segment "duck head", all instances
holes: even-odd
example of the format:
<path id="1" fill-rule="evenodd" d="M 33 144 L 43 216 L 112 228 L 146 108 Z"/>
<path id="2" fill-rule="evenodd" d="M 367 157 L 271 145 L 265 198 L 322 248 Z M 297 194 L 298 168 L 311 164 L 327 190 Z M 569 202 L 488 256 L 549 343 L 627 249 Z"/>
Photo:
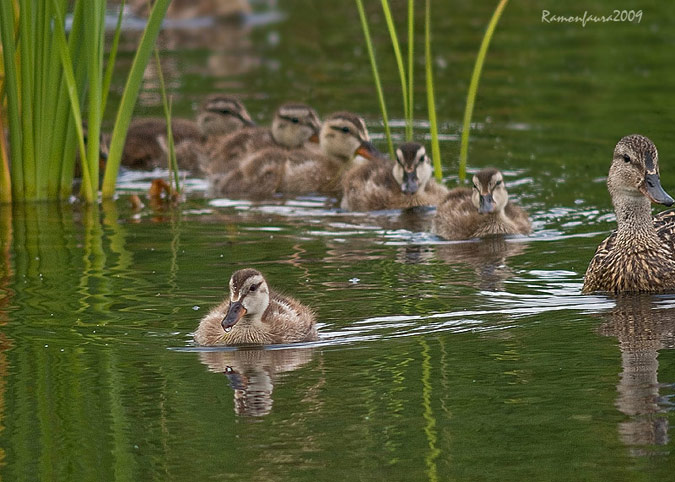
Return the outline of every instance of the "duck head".
<path id="1" fill-rule="evenodd" d="M 271 128 L 272 136 L 277 143 L 288 148 L 296 148 L 302 146 L 306 141 L 311 140 L 318 142 L 318 136 L 321 126 L 317 113 L 310 107 L 304 104 L 293 104 L 289 103 L 281 106 L 276 111 Z"/>
<path id="2" fill-rule="evenodd" d="M 228 331 L 236 324 L 245 317 L 252 322 L 259 321 L 269 305 L 269 289 L 266 281 L 263 276 L 259 271 L 250 268 L 237 271 L 232 275 L 229 283 L 230 295 L 230 304 L 226 315 L 221 323 L 224 330 Z"/>
<path id="3" fill-rule="evenodd" d="M 615 204 L 624 201 L 644 196 L 652 202 L 669 206 L 673 205 L 675 201 L 662 187 L 660 182 L 657 150 L 653 142 L 645 136 L 634 134 L 622 138 L 616 145 L 607 181 L 608 189 Z"/>
<path id="4" fill-rule="evenodd" d="M 430 179 L 433 173 L 433 169 L 431 165 L 431 160 L 427 154 L 424 146 L 418 143 L 408 142 L 399 146 L 396 150 L 396 162 L 393 169 L 393 173 L 394 177 L 400 186 L 403 193 L 409 195 L 413 195 L 424 188 Z"/>
<path id="5" fill-rule="evenodd" d="M 256 125 L 251 118 L 249 113 L 241 102 L 232 96 L 220 95 L 214 95 L 207 98 L 201 109 L 197 117 L 197 122 L 204 136 L 223 135 L 233 132 L 243 127 Z"/>
<path id="6" fill-rule="evenodd" d="M 319 136 L 320 147 L 324 154 L 343 160 L 346 162 L 352 160 L 357 154 L 369 159 L 382 156 L 370 141 L 370 138 L 365 123 L 362 118 L 354 114 L 346 112 L 339 112 L 331 115 L 325 120 L 321 128 Z"/>
<path id="7" fill-rule="evenodd" d="M 504 185 L 502 173 L 496 169 L 488 168 L 480 171 L 474 175 L 472 180 L 473 184 L 472 201 L 474 205 L 480 214 L 496 213 L 503 211 L 508 202 L 508 193 Z"/>

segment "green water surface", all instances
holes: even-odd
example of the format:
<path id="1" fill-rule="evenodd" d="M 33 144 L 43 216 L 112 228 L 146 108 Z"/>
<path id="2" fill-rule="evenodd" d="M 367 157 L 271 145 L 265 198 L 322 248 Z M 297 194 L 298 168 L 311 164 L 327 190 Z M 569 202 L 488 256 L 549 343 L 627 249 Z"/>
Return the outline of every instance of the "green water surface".
<path id="1" fill-rule="evenodd" d="M 616 6 L 614 2 L 513 2 L 507 6 L 491 45 L 476 101 L 469 170 L 492 165 L 503 169 L 510 194 L 533 215 L 532 237 L 449 244 L 427 233 L 431 212 L 354 214 L 337 212 L 334 200 L 311 197 L 256 203 L 206 197 L 203 183 L 191 179 L 188 200 L 176 209 L 132 211 L 128 195 L 146 192 L 147 180 L 126 176 L 117 200 L 97 206 L 38 204 L 0 208 L 0 478 L 6 480 L 672 480 L 675 468 L 671 430 L 675 387 L 675 296 L 608 297 L 580 295 L 584 271 L 597 245 L 615 225 L 604 181 L 615 142 L 624 135 L 639 132 L 653 139 L 660 151 L 663 188 L 675 192 L 675 62 L 675 10 L 668 2 L 642 1 Z M 383 132 L 355 6 L 350 2 L 290 1 L 253 3 L 255 13 L 247 23 L 162 32 L 163 60 L 177 115 L 190 116 L 207 93 L 222 91 L 240 95 L 257 121 L 266 122 L 278 104 L 289 99 L 309 102 L 323 115 L 343 109 L 363 114 L 378 146 L 384 149 Z M 232 271 L 251 266 L 264 272 L 270 284 L 316 309 L 321 340 L 307 345 L 249 350 L 204 350 L 192 344 L 191 333 L 207 310 L 222 300 Z M 433 2 L 433 44 L 446 185 L 456 186 L 459 126 L 474 58 L 495 2 Z M 398 79 L 378 1 L 366 2 L 398 141 L 403 135 Z M 614 8 L 643 10 L 641 23 L 542 24 L 541 9 L 567 15 L 611 15 Z M 426 112 L 422 45 L 419 41 L 415 135 L 424 141 Z M 155 83 L 150 74 L 137 111 L 140 116 L 161 114 Z M 112 98 L 119 93 L 135 36 L 130 30 Z M 407 2 L 390 2 L 402 33 Z M 418 41 L 422 38 L 422 2 L 418 2 Z"/>

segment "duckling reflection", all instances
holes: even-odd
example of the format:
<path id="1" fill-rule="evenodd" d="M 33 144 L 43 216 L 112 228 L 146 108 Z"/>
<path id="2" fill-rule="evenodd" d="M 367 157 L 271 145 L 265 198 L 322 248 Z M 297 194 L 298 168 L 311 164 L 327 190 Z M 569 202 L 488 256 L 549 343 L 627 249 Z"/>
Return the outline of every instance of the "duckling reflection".
<path id="1" fill-rule="evenodd" d="M 233 351 L 218 351 L 200 352 L 200 361 L 208 367 L 209 371 L 216 373 L 225 373 L 234 392 L 234 410 L 237 415 L 257 417 L 267 415 L 272 410 L 273 402 L 272 394 L 276 383 L 280 380 L 280 374 L 294 371 L 310 362 L 313 357 L 314 349 L 310 348 L 297 349 L 270 350 L 260 349 L 240 349 Z"/>
<path id="2" fill-rule="evenodd" d="M 666 307 L 659 306 L 658 299 L 649 295 L 626 295 L 617 298 L 615 307 L 610 313 L 602 315 L 606 322 L 598 328 L 601 335 L 618 337 L 622 363 L 622 371 L 617 388 L 618 394 L 616 405 L 620 411 L 630 417 L 630 420 L 620 423 L 618 428 L 621 439 L 624 443 L 631 446 L 666 445 L 668 441 L 668 419 L 665 414 L 668 409 L 660 403 L 658 375 L 658 350 L 675 348 L 675 299 Z M 633 450 L 634 455 L 643 455 L 645 450 Z"/>
<path id="3" fill-rule="evenodd" d="M 510 242 L 502 236 L 490 236 L 471 242 L 465 242 L 439 245 L 435 246 L 437 258 L 444 262 L 454 264 L 460 263 L 465 264 L 473 268 L 477 278 L 477 289 L 492 291 L 500 291 L 504 289 L 504 281 L 513 276 L 513 270 L 507 265 L 507 258 L 523 254 L 527 250 L 528 242 Z"/>

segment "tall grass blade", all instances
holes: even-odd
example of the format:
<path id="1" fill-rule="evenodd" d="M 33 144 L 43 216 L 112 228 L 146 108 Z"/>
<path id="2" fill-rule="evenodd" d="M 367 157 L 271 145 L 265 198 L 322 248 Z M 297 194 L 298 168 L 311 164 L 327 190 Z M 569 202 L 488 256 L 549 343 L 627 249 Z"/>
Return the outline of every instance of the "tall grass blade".
<path id="1" fill-rule="evenodd" d="M 165 118 L 167 134 L 167 141 L 168 153 L 167 151 L 169 169 L 175 183 L 174 192 L 178 193 L 180 192 L 178 167 L 175 152 L 174 137 L 173 139 L 171 116 L 171 106 L 167 99 L 165 84 L 158 50 L 155 47 L 154 52 L 156 62 L 160 88 Z"/>
<path id="2" fill-rule="evenodd" d="M 414 22 L 414 0 L 408 0 L 408 83 L 408 93 L 407 97 L 409 105 L 407 110 L 409 117 L 409 121 L 406 125 L 406 138 L 408 141 L 412 140 L 413 130 L 414 106 L 414 75 Z"/>
<path id="3" fill-rule="evenodd" d="M 22 148 L 22 162 L 24 182 L 24 199 L 33 200 L 37 199 L 36 176 L 36 164 L 34 148 L 35 144 L 33 117 L 33 103 L 34 93 L 32 69 L 35 64 L 35 45 L 31 36 L 32 0 L 20 0 L 19 5 L 20 10 L 19 21 L 19 42 L 20 50 L 19 75 L 21 82 L 21 110 Z"/>
<path id="4" fill-rule="evenodd" d="M 126 0 L 122 0 L 120 3 L 117 21 L 111 46 L 109 52 L 108 59 L 104 76 L 102 90 L 103 95 L 101 108 L 101 112 L 105 112 L 109 92 L 117 54 L 119 46 L 119 41 L 121 34 L 121 28 Z"/>
<path id="5" fill-rule="evenodd" d="M 404 116 L 406 124 L 406 140 L 412 140 L 412 131 L 411 116 L 409 111 L 410 105 L 408 101 L 408 91 L 405 71 L 401 52 L 396 31 L 388 1 L 389 0 L 381 0 L 382 8 L 386 22 L 395 56 L 400 78 L 404 110 Z"/>
<path id="6" fill-rule="evenodd" d="M 392 159 L 394 158 L 394 151 L 388 119 L 387 111 L 383 92 L 378 70 L 373 46 L 367 21 L 363 5 L 361 0 L 355 0 L 357 5 L 364 35 L 367 49 L 373 73 L 373 77 L 383 118 L 383 122 L 388 146 L 389 153 Z"/>
<path id="7" fill-rule="evenodd" d="M 74 122 L 74 126 L 76 131 L 82 169 L 82 194 L 86 202 L 94 202 L 96 199 L 96 193 L 92 188 L 93 183 L 90 177 L 89 160 L 87 156 L 82 125 L 82 118 L 80 108 L 80 101 L 73 71 L 73 64 L 68 46 L 66 40 L 63 24 L 63 20 L 56 4 L 57 0 L 53 0 L 56 10 L 56 18 L 54 24 L 54 41 L 60 57 L 63 68 L 64 77 L 71 106 L 71 110 Z"/>
<path id="8" fill-rule="evenodd" d="M 472 117 L 475 100 L 483 65 L 490 42 L 499 19 L 508 1 L 509 0 L 500 0 L 494 12 L 483 38 L 476 60 L 467 96 L 466 106 L 464 116 L 460 152 L 459 175 L 460 182 L 463 182 L 466 176 L 466 166 L 468 154 L 468 144 Z"/>
<path id="9" fill-rule="evenodd" d="M 123 93 L 113 130 L 110 148 L 102 188 L 102 194 L 105 199 L 114 195 L 116 181 L 127 131 L 143 78 L 143 74 L 160 29 L 162 21 L 167 11 L 170 0 L 157 0 L 152 8 L 150 15 L 135 56 L 132 65 Z"/>
<path id="10" fill-rule="evenodd" d="M 14 2 L 0 1 L 0 37 L 3 47 L 4 80 L 3 85 L 7 100 L 7 113 L 10 141 L 11 174 L 12 190 L 11 194 L 6 188 L 3 181 L 2 190 L 2 201 L 8 201 L 12 197 L 16 199 L 22 199 L 24 194 L 24 183 L 22 165 L 22 139 L 21 120 L 19 102 L 19 82 L 16 64 L 16 38 Z"/>
<path id="11" fill-rule="evenodd" d="M 431 25 L 430 0 L 426 0 L 425 9 L 425 54 L 426 76 L 426 87 L 431 140 L 432 152 L 432 156 L 435 176 L 438 181 L 442 181 L 442 166 L 438 133 L 438 127 L 436 114 L 433 79 L 433 60 L 431 54 Z"/>

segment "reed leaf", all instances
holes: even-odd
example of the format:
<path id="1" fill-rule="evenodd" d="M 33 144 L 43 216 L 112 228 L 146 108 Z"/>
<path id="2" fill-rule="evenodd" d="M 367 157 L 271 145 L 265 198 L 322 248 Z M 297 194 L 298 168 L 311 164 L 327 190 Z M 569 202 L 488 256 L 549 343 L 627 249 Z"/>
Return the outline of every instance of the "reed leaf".
<path id="1" fill-rule="evenodd" d="M 468 144 L 472 117 L 475 100 L 482 69 L 488 48 L 495 29 L 508 0 L 500 0 L 495 10 L 488 26 L 482 40 L 472 75 L 468 92 L 463 122 L 460 152 L 459 173 L 459 179 L 462 183 L 466 176 L 466 166 L 468 154 Z"/>
<path id="2" fill-rule="evenodd" d="M 180 192 L 179 179 L 179 174 L 175 151 L 174 139 L 172 131 L 171 112 L 171 105 L 167 99 L 165 83 L 158 50 L 155 47 L 154 52 L 158 75 L 160 90 L 165 118 L 167 135 L 167 144 L 168 150 L 167 154 L 168 158 L 168 163 L 171 174 L 170 179 L 171 184 L 171 176 L 175 184 L 174 190 L 175 194 Z"/>
<path id="3" fill-rule="evenodd" d="M 11 189 L 7 189 L 5 174 L 5 170 L 9 170 L 7 165 L 3 165 L 3 176 L 0 197 L 1 202 L 10 202 L 12 198 L 22 199 L 24 192 L 24 184 L 22 166 L 22 137 L 19 98 L 19 82 L 16 64 L 16 47 L 14 2 L 0 1 L 0 37 L 3 47 L 3 57 L 4 77 L 3 86 L 7 100 L 7 114 L 10 142 L 10 157 L 13 161 L 11 167 Z"/>
<path id="4" fill-rule="evenodd" d="M 407 97 L 409 105 L 408 107 L 409 123 L 406 124 L 406 138 L 408 141 L 412 141 L 413 129 L 414 107 L 414 54 L 414 0 L 408 0 L 408 83 L 408 93 Z"/>
<path id="5" fill-rule="evenodd" d="M 404 110 L 404 116 L 406 124 L 405 133 L 406 131 L 406 140 L 412 140 L 412 122 L 411 115 L 409 111 L 410 107 L 408 100 L 408 90 L 405 71 L 400 47 L 388 0 L 381 0 L 382 8 L 391 40 L 392 45 L 398 69 L 401 86 Z"/>
<path id="6" fill-rule="evenodd" d="M 431 54 L 431 35 L 430 31 L 431 15 L 430 0 L 426 0 L 425 9 L 425 49 L 426 83 L 427 99 L 430 128 L 432 155 L 435 176 L 438 181 L 442 181 L 442 166 L 438 133 L 438 127 L 436 114 L 433 79 L 433 60 Z"/>
<path id="7" fill-rule="evenodd" d="M 374 81 L 382 114 L 384 128 L 388 146 L 389 153 L 392 159 L 394 158 L 394 151 L 388 119 L 387 111 L 383 92 L 378 70 L 373 46 L 362 0 L 355 0 L 359 14 L 368 53 L 372 69 Z"/>
<path id="8" fill-rule="evenodd" d="M 115 121 L 102 189 L 102 194 L 105 199 L 114 195 L 116 181 L 127 131 L 143 78 L 143 74 L 161 26 L 162 20 L 168 8 L 170 0 L 157 0 L 153 6 L 135 56 L 129 73 Z"/>
<path id="9" fill-rule="evenodd" d="M 101 108 L 101 112 L 105 112 L 109 92 L 117 54 L 119 46 L 119 41 L 121 33 L 121 28 L 126 0 L 122 0 L 120 3 L 117 21 L 111 46 L 109 52 L 108 59 L 104 76 L 102 90 L 103 95 Z"/>

